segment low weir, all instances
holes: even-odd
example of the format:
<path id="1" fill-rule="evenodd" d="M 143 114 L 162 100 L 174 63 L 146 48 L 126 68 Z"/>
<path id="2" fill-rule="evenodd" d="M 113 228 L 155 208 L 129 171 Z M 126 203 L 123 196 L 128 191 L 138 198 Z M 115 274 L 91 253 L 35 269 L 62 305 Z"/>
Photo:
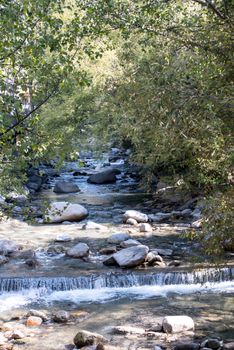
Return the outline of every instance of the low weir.
<path id="1" fill-rule="evenodd" d="M 96 274 L 74 277 L 42 277 L 20 278 L 0 278 L 0 293 L 24 291 L 31 289 L 37 289 L 44 288 L 47 292 L 60 291 L 66 291 L 80 289 L 86 289 L 117 288 L 123 288 L 143 286 L 155 286 L 178 285 L 189 285 L 211 283 L 219 283 L 234 280 L 234 267 L 226 267 L 224 268 L 211 268 L 195 270 L 191 272 L 178 271 L 174 272 L 155 272 L 151 273 L 129 272 L 125 272 Z"/>

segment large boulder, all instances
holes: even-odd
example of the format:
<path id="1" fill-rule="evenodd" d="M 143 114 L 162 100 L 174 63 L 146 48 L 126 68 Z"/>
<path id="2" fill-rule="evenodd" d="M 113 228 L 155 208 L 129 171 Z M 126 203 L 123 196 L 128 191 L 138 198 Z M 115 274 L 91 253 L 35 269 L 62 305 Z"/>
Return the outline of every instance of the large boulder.
<path id="1" fill-rule="evenodd" d="M 80 191 L 79 187 L 75 184 L 68 181 L 57 181 L 55 185 L 53 191 L 56 193 L 73 193 L 78 192 Z"/>
<path id="2" fill-rule="evenodd" d="M 80 221 L 88 216 L 88 212 L 86 208 L 79 204 L 74 204 L 66 202 L 53 202 L 47 210 L 45 215 L 44 222 L 47 223 L 59 223 L 65 221 Z"/>
<path id="3" fill-rule="evenodd" d="M 184 316 L 168 316 L 163 319 L 163 329 L 165 333 L 178 333 L 186 331 L 194 330 L 195 327 L 193 319 L 191 317 L 182 315 Z"/>
<path id="4" fill-rule="evenodd" d="M 90 183 L 99 184 L 105 184 L 117 182 L 115 181 L 117 180 L 116 175 L 120 172 L 116 169 L 110 169 L 94 174 L 90 175 L 87 181 Z"/>
<path id="5" fill-rule="evenodd" d="M 124 213 L 123 218 L 124 222 L 128 222 L 126 221 L 131 218 L 132 219 L 136 220 L 139 223 L 144 223 L 148 222 L 149 219 L 147 215 L 138 211 L 134 210 L 129 210 Z"/>
<path id="6" fill-rule="evenodd" d="M 146 258 L 149 251 L 149 247 L 142 245 L 137 245 L 139 246 L 134 246 L 127 248 L 123 249 L 112 256 L 113 258 L 120 267 L 134 267 L 139 265 L 144 262 Z"/>
<path id="7" fill-rule="evenodd" d="M 78 349 L 82 348 L 82 347 L 96 344 L 104 342 L 106 342 L 106 339 L 101 335 L 97 333 L 93 333 L 88 331 L 82 330 L 80 330 L 75 336 L 73 341 L 75 345 Z"/>
<path id="8" fill-rule="evenodd" d="M 70 257 L 76 258 L 80 258 L 87 257 L 89 254 L 89 246 L 85 243 L 78 243 L 78 244 L 67 250 L 66 255 Z"/>
<path id="9" fill-rule="evenodd" d="M 0 241 L 0 255 L 8 256 L 17 252 L 21 249 L 21 247 L 13 242 L 9 240 L 5 239 L 1 240 Z"/>

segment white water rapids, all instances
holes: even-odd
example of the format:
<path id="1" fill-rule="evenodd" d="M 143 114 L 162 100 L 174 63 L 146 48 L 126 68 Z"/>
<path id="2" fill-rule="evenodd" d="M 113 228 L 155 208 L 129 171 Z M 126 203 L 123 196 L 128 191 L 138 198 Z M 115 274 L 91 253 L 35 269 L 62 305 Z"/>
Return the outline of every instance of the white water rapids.
<path id="1" fill-rule="evenodd" d="M 165 297 L 171 294 L 217 293 L 234 293 L 233 268 L 224 268 L 219 270 L 213 269 L 205 269 L 198 272 L 188 273 L 179 273 L 172 275 L 170 280 L 165 273 L 163 280 L 162 275 L 156 274 L 145 275 L 142 281 L 142 274 L 117 275 L 109 276 L 109 279 L 102 276 L 95 277 L 100 282 L 97 284 L 93 283 L 94 277 L 89 276 L 70 279 L 40 279 L 24 280 L 22 279 L 0 280 L 2 289 L 0 296 L 0 312 L 24 306 L 30 307 L 30 304 L 44 305 L 46 307 L 55 303 L 71 302 L 77 305 L 87 303 L 102 303 L 125 298 L 132 299 L 148 299 L 160 296 Z"/>

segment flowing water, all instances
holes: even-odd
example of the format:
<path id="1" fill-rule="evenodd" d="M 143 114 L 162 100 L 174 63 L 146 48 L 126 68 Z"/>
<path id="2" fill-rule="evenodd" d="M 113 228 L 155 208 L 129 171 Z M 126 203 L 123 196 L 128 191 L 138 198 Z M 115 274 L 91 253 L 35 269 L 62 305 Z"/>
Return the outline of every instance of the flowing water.
<path id="1" fill-rule="evenodd" d="M 123 340 L 118 337 L 110 337 L 108 327 L 123 324 L 147 327 L 152 327 L 156 317 L 185 314 L 195 318 L 197 336 L 204 335 L 214 335 L 229 339 L 234 337 L 234 298 L 234 267 L 207 267 L 199 268 L 187 258 L 193 252 L 193 243 L 184 241 L 181 235 L 181 230 L 171 225 L 159 225 L 152 237 L 148 239 L 132 229 L 133 236 L 153 248 L 160 247 L 165 248 L 172 247 L 184 260 L 184 265 L 179 268 L 144 268 L 132 270 L 104 267 L 98 251 L 111 233 L 122 231 L 127 232 L 127 227 L 122 224 L 122 213 L 128 209 L 138 209 L 150 214 L 153 210 L 145 205 L 152 197 L 136 190 L 136 183 L 129 177 L 122 178 L 120 174 L 117 184 L 97 186 L 87 183 L 87 176 L 74 177 L 66 167 L 60 178 L 75 182 L 79 185 L 81 192 L 67 195 L 57 195 L 48 188 L 33 197 L 35 205 L 41 204 L 44 200 L 64 200 L 85 205 L 90 211 L 89 219 L 106 225 L 108 231 L 83 230 L 81 224 L 61 225 L 33 225 L 14 220 L 2 224 L 0 230 L 0 238 L 8 238 L 11 231 L 10 238 L 28 249 L 36 249 L 40 265 L 35 269 L 30 269 L 19 259 L 12 260 L 9 264 L 0 267 L 0 318 L 7 322 L 11 317 L 22 316 L 31 308 L 45 310 L 50 313 L 62 309 L 72 312 L 87 312 L 89 316 L 83 318 L 81 324 L 43 326 L 29 343 L 20 348 L 35 350 L 44 349 L 59 350 L 70 344 L 78 328 L 99 332 L 111 339 L 113 345 L 123 344 L 118 349 L 136 349 L 135 345 L 151 349 L 156 340 L 142 339 L 135 340 L 126 338 Z M 64 254 L 48 255 L 47 249 L 54 241 L 57 235 L 63 233 L 68 234 L 72 240 L 67 246 L 71 246 L 80 241 L 86 241 L 91 246 L 91 257 L 88 261 L 66 258 Z M 69 164 L 70 167 L 75 168 L 74 164 Z M 44 336 L 38 341 L 41 334 Z"/>

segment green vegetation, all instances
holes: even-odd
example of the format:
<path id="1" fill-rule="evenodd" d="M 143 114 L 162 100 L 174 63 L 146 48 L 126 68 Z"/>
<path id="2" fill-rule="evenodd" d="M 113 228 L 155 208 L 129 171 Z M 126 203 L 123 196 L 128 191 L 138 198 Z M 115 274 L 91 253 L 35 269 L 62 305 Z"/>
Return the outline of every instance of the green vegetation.
<path id="1" fill-rule="evenodd" d="M 153 175 L 159 176 L 180 177 L 187 188 L 207 195 L 231 186 L 229 179 L 233 164 L 233 46 L 232 41 L 234 4 L 232 0 L 143 1 L 122 0 L 106 1 L 75 0 L 71 1 L 28 0 L 18 1 L 2 1 L 1 8 L 0 34 L 3 39 L 0 45 L 0 112 L 1 186 L 7 188 L 14 178 L 22 183 L 24 170 L 28 164 L 59 155 L 62 159 L 65 154 L 75 149 L 92 137 L 96 137 L 96 144 L 112 141 L 118 144 L 129 143 L 134 151 L 132 159 L 142 165 L 148 179 Z M 210 241 L 208 249 L 215 250 L 212 242 L 221 240 L 218 232 L 222 226 L 223 235 L 231 239 L 228 215 L 231 204 L 225 191 L 221 198 L 215 196 L 208 214 L 204 234 L 212 230 L 216 238 Z M 225 217 L 218 224 L 215 209 L 217 205 Z M 219 200 L 226 205 L 218 205 Z M 22 106 L 23 100 L 27 108 Z"/>

